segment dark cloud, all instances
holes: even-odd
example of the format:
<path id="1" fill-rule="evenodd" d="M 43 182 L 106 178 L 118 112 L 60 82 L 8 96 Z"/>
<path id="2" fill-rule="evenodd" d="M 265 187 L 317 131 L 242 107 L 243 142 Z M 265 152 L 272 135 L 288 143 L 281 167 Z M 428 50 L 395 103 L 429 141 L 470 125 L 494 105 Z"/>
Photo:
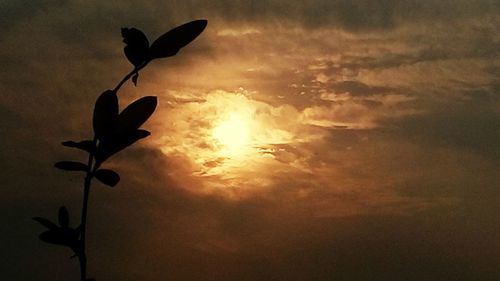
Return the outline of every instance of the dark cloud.
<path id="1" fill-rule="evenodd" d="M 411 0 L 405 1 L 395 1 L 391 0 L 377 1 L 360 0 L 356 1 L 339 0 L 329 1 L 318 0 L 303 2 L 291 2 L 272 0 L 268 1 L 251 2 L 243 1 L 212 1 L 207 5 L 198 6 L 211 14 L 222 15 L 226 20 L 251 22 L 258 21 L 273 21 L 280 20 L 300 22 L 307 26 L 315 27 L 322 26 L 335 26 L 353 31 L 363 31 L 391 29 L 402 23 L 423 22 L 429 21 L 434 22 L 442 22 L 457 21 L 481 15 L 492 15 L 500 8 L 498 4 L 491 1 L 477 1 L 473 3 L 469 1 L 442 1 L 434 3 L 423 3 Z"/>
<path id="2" fill-rule="evenodd" d="M 497 98 L 494 94 L 486 92 L 470 94 L 474 97 L 465 101 L 446 105 L 447 109 L 443 111 L 443 107 L 436 108 L 435 111 L 419 116 L 409 116 L 398 121 L 394 122 L 389 122 L 396 128 L 395 132 L 415 141 L 419 143 L 425 143 L 437 146 L 446 147 L 450 146 L 467 153 L 479 153 L 485 157 L 497 162 L 500 160 L 500 151 L 497 144 L 500 140 L 500 116 L 496 106 L 498 103 Z"/>
<path id="3" fill-rule="evenodd" d="M 68 3 L 68 0 L 45 0 L 25 1 L 7 0 L 2 3 L 2 8 L 0 11 L 0 17 L 3 19 L 0 23 L 0 28 L 5 29 L 11 27 L 20 21 L 24 21 L 41 13 L 47 13 L 55 7 L 64 5 Z"/>
<path id="4" fill-rule="evenodd" d="M 328 1 L 322 0 L 289 2 L 280 0 L 250 1 L 235 1 L 218 0 L 209 2 L 197 1 L 191 1 L 180 3 L 169 1 L 159 1 L 146 4 L 139 4 L 131 2 L 108 3 L 87 2 L 81 3 L 69 1 L 6 1 L 4 10 L 4 23 L 11 26 L 27 18 L 60 11 L 61 6 L 65 6 L 67 14 L 57 16 L 58 20 L 70 21 L 82 31 L 97 30 L 108 23 L 130 24 L 157 28 L 166 24 L 171 25 L 190 18 L 207 17 L 236 23 L 271 22 L 269 23 L 284 21 L 299 23 L 311 27 L 327 26 L 340 28 L 352 31 L 367 31 L 391 29 L 401 24 L 433 22 L 459 23 L 464 20 L 471 18 L 494 16 L 500 8 L 496 1 L 442 1 L 424 4 L 413 0 L 398 1 L 390 0 L 376 1 L 360 0 L 354 1 L 340 0 Z M 66 28 L 62 23 L 51 27 L 60 28 Z M 68 36 L 72 32 L 67 28 Z M 97 27 L 96 22 L 102 23 Z"/>
<path id="5" fill-rule="evenodd" d="M 343 81 L 341 82 L 337 82 L 330 86 L 331 90 L 338 94 L 348 94 L 354 97 L 358 97 L 369 96 L 388 92 L 392 89 L 384 87 L 371 87 L 363 83 L 356 81 Z"/>
<path id="6" fill-rule="evenodd" d="M 149 280 L 160 279 L 167 275 L 174 279 L 185 280 L 239 280 L 272 279 L 303 280 L 307 278 L 318 280 L 331 280 L 332 276 L 339 280 L 357 280 L 368 277 L 374 280 L 398 280 L 403 277 L 407 280 L 441 280 L 445 279 L 468 280 L 479 277 L 483 280 L 494 280 L 499 274 L 495 263 L 500 259 L 497 252 L 489 250 L 498 247 L 496 239 L 490 239 L 498 230 L 496 224 L 483 225 L 484 221 L 493 222 L 495 216 L 483 217 L 467 208 L 451 211 L 445 208 L 428 209 L 424 212 L 410 215 L 378 215 L 331 218 L 310 217 L 299 205 L 289 204 L 290 197 L 280 191 L 275 195 L 271 194 L 234 202 L 215 196 L 194 196 L 177 188 L 173 181 L 161 173 L 150 174 L 154 171 L 169 170 L 181 164 L 174 159 L 168 159 L 156 150 L 137 148 L 113 160 L 115 168 L 128 175 L 116 191 L 97 185 L 93 192 L 94 201 L 91 237 L 95 238 L 91 244 L 91 252 L 100 252 L 90 261 L 95 278 L 130 280 L 141 278 Z M 61 269 L 47 273 L 37 268 L 46 260 L 59 261 L 58 256 L 64 252 L 38 245 L 33 237 L 32 246 L 45 254 L 37 256 L 41 261 L 32 260 L 41 279 L 71 275 L 71 260 L 61 259 Z M 25 272 L 19 273 L 6 268 L 6 276 L 14 278 L 31 278 Z M 153 179 L 146 186 L 143 179 Z"/>

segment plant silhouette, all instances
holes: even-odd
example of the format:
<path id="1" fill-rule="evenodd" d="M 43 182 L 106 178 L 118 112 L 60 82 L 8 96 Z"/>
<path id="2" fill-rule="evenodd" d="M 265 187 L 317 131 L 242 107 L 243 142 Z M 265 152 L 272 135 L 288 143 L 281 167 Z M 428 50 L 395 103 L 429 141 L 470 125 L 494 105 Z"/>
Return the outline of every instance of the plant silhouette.
<path id="1" fill-rule="evenodd" d="M 117 85 L 114 89 L 104 91 L 97 99 L 93 113 L 93 127 L 94 135 L 93 139 L 78 141 L 66 141 L 61 143 L 64 146 L 81 150 L 89 155 L 86 163 L 71 161 L 62 161 L 55 163 L 54 167 L 67 171 L 85 172 L 85 176 L 83 184 L 83 200 L 80 224 L 74 228 L 70 226 L 68 210 L 65 206 L 60 206 L 58 214 L 58 224 L 41 217 L 34 217 L 33 219 L 48 229 L 38 236 L 42 241 L 70 248 L 79 261 L 81 281 L 90 281 L 95 279 L 87 277 L 86 228 L 87 214 L 91 184 L 94 178 L 106 185 L 112 187 L 116 186 L 120 180 L 118 173 L 112 170 L 100 168 L 110 157 L 151 134 L 149 132 L 140 128 L 154 112 L 157 105 L 157 98 L 153 96 L 148 96 L 140 98 L 119 112 L 118 101 L 118 92 L 123 84 L 130 79 L 137 86 L 140 71 L 153 60 L 173 56 L 202 33 L 207 24 L 207 20 L 195 20 L 179 26 L 163 34 L 150 45 L 148 40 L 143 32 L 135 28 L 122 28 L 121 33 L 125 44 L 124 51 L 126 57 L 134 67 Z"/>

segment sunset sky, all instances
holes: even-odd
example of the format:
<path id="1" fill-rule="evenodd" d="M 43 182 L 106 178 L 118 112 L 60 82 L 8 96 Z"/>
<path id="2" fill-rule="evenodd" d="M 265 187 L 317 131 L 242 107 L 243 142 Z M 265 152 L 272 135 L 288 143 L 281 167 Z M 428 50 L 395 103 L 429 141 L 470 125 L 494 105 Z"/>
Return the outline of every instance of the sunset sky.
<path id="1" fill-rule="evenodd" d="M 393 0 L 337 0 L 185 1 L 3 0 L 0 4 L 0 159 L 0 223 L 0 274 L 2 280 L 78 280 L 78 264 L 67 249 L 42 243 L 36 236 L 44 229 L 31 220 L 35 215 L 55 219 L 60 205 L 67 206 L 74 226 L 80 218 L 83 175 L 59 171 L 52 166 L 59 160 L 85 161 L 85 154 L 60 146 L 61 141 L 92 138 L 92 112 L 96 98 L 106 89 L 111 89 L 133 68 L 123 54 L 121 27 L 134 27 L 144 31 L 151 41 L 173 27 L 195 19 L 208 19 L 208 26 L 200 36 L 173 58 L 155 60 L 142 71 L 136 88 L 129 81 L 119 93 L 121 108 L 143 95 L 158 96 L 158 106 L 152 118 L 143 126 L 153 134 L 111 159 L 106 166 L 120 173 L 122 181 L 113 189 L 95 182 L 91 194 L 88 228 L 89 275 L 97 280 L 246 281 L 448 281 L 500 281 L 500 55 L 500 1 L 491 0 L 443 0 L 439 1 Z"/>

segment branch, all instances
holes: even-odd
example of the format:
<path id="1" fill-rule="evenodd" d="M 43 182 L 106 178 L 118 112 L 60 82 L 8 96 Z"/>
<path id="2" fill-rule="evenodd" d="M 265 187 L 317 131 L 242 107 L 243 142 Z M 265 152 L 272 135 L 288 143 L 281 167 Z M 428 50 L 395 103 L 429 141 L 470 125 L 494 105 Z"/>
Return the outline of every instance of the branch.
<path id="1" fill-rule="evenodd" d="M 150 61 L 146 61 L 140 65 L 136 67 L 121 80 L 113 90 L 116 94 L 123 84 L 133 76 L 136 74 L 147 65 Z"/>

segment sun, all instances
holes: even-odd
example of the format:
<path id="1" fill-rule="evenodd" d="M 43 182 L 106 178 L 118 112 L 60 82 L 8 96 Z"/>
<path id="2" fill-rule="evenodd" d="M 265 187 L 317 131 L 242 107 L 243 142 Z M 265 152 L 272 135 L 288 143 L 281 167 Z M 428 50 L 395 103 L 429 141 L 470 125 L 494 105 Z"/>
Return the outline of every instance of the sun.
<path id="1" fill-rule="evenodd" d="M 217 142 L 221 145 L 221 152 L 226 156 L 234 156 L 242 153 L 247 150 L 250 144 L 250 120 L 243 114 L 236 112 L 232 112 L 216 126 L 213 128 L 212 135 Z"/>

